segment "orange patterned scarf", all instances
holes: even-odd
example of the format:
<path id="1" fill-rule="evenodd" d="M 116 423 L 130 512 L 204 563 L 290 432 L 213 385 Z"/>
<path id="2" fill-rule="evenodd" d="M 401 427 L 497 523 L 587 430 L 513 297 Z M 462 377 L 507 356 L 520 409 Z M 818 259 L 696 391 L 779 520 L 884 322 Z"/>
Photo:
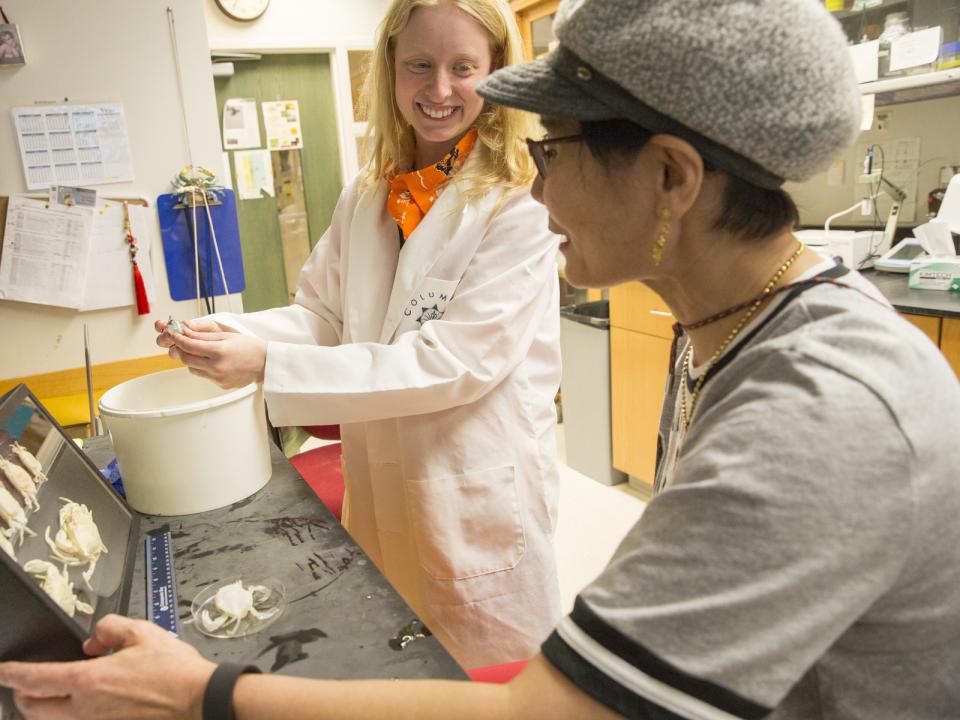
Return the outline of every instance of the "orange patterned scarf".
<path id="1" fill-rule="evenodd" d="M 453 150 L 437 163 L 422 169 L 386 178 L 390 188 L 387 204 L 388 212 L 400 228 L 404 240 L 408 239 L 443 190 L 443 187 L 453 174 L 462 166 L 475 144 L 478 134 L 473 128 L 458 142 Z"/>

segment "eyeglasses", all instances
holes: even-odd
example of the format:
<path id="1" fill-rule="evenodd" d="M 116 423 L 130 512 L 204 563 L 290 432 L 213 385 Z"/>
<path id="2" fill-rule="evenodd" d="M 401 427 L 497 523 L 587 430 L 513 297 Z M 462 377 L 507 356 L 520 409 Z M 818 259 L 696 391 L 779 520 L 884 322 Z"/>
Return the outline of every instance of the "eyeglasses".
<path id="1" fill-rule="evenodd" d="M 540 140 L 526 139 L 528 150 L 535 164 L 541 179 L 546 179 L 548 162 L 556 156 L 556 151 L 549 149 L 550 145 L 580 141 L 584 138 L 583 134 L 566 136 L 554 138 L 550 137 Z"/>

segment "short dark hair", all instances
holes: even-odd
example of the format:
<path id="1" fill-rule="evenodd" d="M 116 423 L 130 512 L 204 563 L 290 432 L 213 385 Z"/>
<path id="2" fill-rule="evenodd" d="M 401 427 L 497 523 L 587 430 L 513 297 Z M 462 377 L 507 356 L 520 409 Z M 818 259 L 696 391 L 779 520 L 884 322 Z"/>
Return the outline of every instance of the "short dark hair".
<path id="1" fill-rule="evenodd" d="M 714 167 L 704 159 L 705 170 L 709 172 L 722 172 L 727 180 L 723 194 L 721 212 L 714 225 L 714 229 L 728 232 L 746 240 L 756 240 L 788 228 L 799 226 L 799 213 L 793 199 L 784 190 L 763 188 Z M 629 161 L 639 153 L 654 133 L 626 119 L 581 122 L 581 131 L 588 149 L 598 160 L 610 164 Z"/>

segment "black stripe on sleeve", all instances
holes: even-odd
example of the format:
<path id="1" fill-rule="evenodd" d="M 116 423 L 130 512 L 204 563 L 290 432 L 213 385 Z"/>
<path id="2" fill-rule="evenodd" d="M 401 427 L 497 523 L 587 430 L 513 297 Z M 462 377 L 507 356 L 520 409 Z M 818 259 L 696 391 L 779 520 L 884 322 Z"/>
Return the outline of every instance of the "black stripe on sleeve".
<path id="1" fill-rule="evenodd" d="M 675 714 L 630 691 L 586 661 L 574 650 L 554 631 L 543 644 L 541 649 L 545 657 L 561 672 L 579 688 L 602 704 L 627 718 L 634 720 L 685 720 L 680 716 Z"/>
<path id="2" fill-rule="evenodd" d="M 581 597 L 577 597 L 570 619 L 595 641 L 606 649 L 643 673 L 687 695 L 730 714 L 748 720 L 763 718 L 771 712 L 772 708 L 761 705 L 724 687 L 688 674 L 660 658 L 633 639 L 622 634 L 596 614 Z M 588 664 L 585 659 L 578 658 L 579 664 Z M 639 715 L 635 717 L 660 717 Z"/>

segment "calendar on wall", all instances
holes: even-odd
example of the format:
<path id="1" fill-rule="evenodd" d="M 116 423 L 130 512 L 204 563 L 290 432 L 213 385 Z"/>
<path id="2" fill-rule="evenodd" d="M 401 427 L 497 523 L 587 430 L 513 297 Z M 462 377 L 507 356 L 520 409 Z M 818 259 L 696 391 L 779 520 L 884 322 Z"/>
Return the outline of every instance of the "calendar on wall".
<path id="1" fill-rule="evenodd" d="M 85 105 L 60 105 L 17 107 L 11 109 L 18 140 L 27 188 L 31 190 L 45 190 L 52 185 L 81 186 L 133 181 L 134 175 L 124 111 L 121 102 Z"/>

